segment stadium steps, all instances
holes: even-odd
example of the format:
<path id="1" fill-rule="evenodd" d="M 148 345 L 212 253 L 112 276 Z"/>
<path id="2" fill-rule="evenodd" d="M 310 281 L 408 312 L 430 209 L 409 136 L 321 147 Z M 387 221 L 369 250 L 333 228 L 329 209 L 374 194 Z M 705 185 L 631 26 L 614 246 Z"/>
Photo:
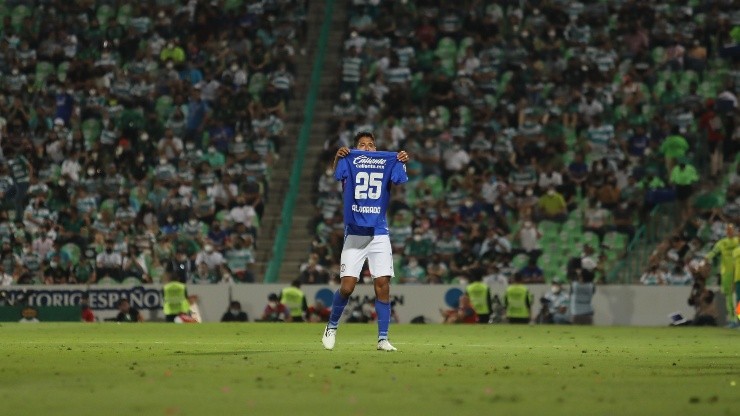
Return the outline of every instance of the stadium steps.
<path id="1" fill-rule="evenodd" d="M 337 1 L 334 5 L 334 13 L 332 17 L 332 26 L 328 41 L 324 66 L 312 122 L 309 144 L 305 154 L 297 156 L 305 159 L 301 176 L 300 190 L 296 202 L 296 209 L 292 218 L 292 225 L 288 242 L 279 274 L 279 281 L 288 282 L 298 277 L 300 265 L 307 260 L 314 233 L 314 219 L 317 214 L 315 206 L 316 198 L 316 183 L 317 173 L 324 168 L 326 161 L 322 159 L 324 140 L 333 135 L 328 126 L 332 113 L 332 108 L 338 92 L 338 75 L 341 71 L 341 51 L 347 18 L 347 2 Z M 324 1 L 312 1 L 310 14 L 315 12 L 314 7 L 322 13 Z M 321 22 L 320 17 L 310 25 L 317 33 Z"/>
<path id="2" fill-rule="evenodd" d="M 323 17 L 324 1 L 310 1 L 307 17 L 307 31 L 305 45 L 306 51 L 305 55 L 296 54 L 296 79 L 294 99 L 290 104 L 288 119 L 286 126 L 286 140 L 280 148 L 279 161 L 271 175 L 269 198 L 266 203 L 260 229 L 254 271 L 257 281 L 262 281 L 272 254 L 272 250 L 280 221 L 284 198 L 288 190 L 290 169 L 296 156 L 294 142 L 298 135 L 303 121 L 303 114 L 305 107 L 305 99 L 310 83 L 312 65 L 315 55 L 317 42 Z M 298 155 L 298 157 L 312 156 L 310 151 L 305 155 Z"/>

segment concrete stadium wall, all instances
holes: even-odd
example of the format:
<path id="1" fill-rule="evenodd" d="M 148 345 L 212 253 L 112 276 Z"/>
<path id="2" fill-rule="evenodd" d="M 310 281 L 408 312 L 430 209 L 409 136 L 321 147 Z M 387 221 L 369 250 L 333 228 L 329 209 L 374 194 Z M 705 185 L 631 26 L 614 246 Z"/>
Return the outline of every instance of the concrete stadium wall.
<path id="1" fill-rule="evenodd" d="M 686 303 L 691 287 L 649 287 L 634 285 L 598 286 L 593 302 L 595 311 L 594 324 L 604 326 L 664 326 L 669 324 L 669 314 L 679 312 L 689 319 L 693 316 L 693 309 Z M 1 289 L 12 302 L 25 292 L 31 306 L 70 306 L 78 304 L 80 296 L 85 292 L 89 293 L 92 307 L 100 320 L 116 316 L 115 305 L 118 299 L 125 297 L 131 300 L 132 305 L 142 310 L 147 320 L 161 320 L 161 285 L 149 285 L 133 287 L 119 286 L 17 286 Z M 272 284 L 220 285 L 188 285 L 188 292 L 199 296 L 199 306 L 205 322 L 218 322 L 227 307 L 230 299 L 239 300 L 252 321 L 258 319 L 270 293 L 279 292 L 285 285 Z M 463 287 L 442 285 L 426 286 L 399 286 L 392 286 L 391 293 L 400 322 L 405 323 L 418 316 L 424 316 L 429 322 L 441 322 L 440 308 L 449 308 L 462 291 Z M 303 286 L 310 305 L 318 298 L 330 305 L 335 286 Z M 360 301 L 374 296 L 371 285 L 358 285 L 352 300 Z M 539 299 L 548 289 L 548 285 L 529 285 L 535 297 L 535 315 L 540 308 Z M 491 292 L 503 298 L 504 286 L 493 286 Z M 717 301 L 720 306 L 724 303 L 719 295 Z"/>

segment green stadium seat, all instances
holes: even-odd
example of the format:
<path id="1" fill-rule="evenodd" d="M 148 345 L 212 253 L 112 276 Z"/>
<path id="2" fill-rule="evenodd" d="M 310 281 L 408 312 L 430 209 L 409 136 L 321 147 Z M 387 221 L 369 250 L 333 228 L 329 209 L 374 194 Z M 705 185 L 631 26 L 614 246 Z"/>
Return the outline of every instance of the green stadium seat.
<path id="1" fill-rule="evenodd" d="M 525 254 L 518 254 L 512 259 L 512 263 L 511 263 L 515 270 L 519 270 L 527 265 L 529 261 L 529 256 Z"/>
<path id="2" fill-rule="evenodd" d="M 107 212 L 111 214 L 111 215 L 115 213 L 117 202 L 115 199 L 110 198 L 105 200 L 101 203 L 101 204 L 99 208 L 99 212 Z"/>
<path id="3" fill-rule="evenodd" d="M 431 187 L 432 194 L 435 198 L 439 198 L 443 195 L 444 191 L 444 183 L 441 178 L 437 175 L 431 174 L 423 179 L 427 186 Z"/>
<path id="4" fill-rule="evenodd" d="M 582 225 L 583 221 L 583 211 L 580 209 L 575 209 L 571 211 L 570 211 L 568 215 L 568 221 L 572 221 L 580 225 Z"/>
<path id="5" fill-rule="evenodd" d="M 132 12 L 132 8 L 131 4 L 125 3 L 119 8 L 116 17 L 116 19 L 121 26 L 127 26 L 131 18 Z"/>
<path id="6" fill-rule="evenodd" d="M 171 114 L 174 110 L 173 103 L 173 98 L 168 95 L 163 95 L 158 97 L 155 103 L 155 111 L 161 120 L 167 120 Z"/>
<path id="7" fill-rule="evenodd" d="M 244 2 L 244 0 L 225 0 L 224 4 L 223 6 L 226 11 L 236 10 L 241 8 Z"/>
<path id="8" fill-rule="evenodd" d="M 537 263 L 538 267 L 539 267 L 544 270 L 550 267 L 554 263 L 556 263 L 552 255 L 548 253 L 544 253 L 539 256 Z"/>
<path id="9" fill-rule="evenodd" d="M 699 82 L 699 77 L 697 72 L 693 70 L 684 70 L 681 74 L 680 85 L 688 91 L 691 82 Z"/>
<path id="10" fill-rule="evenodd" d="M 441 61 L 441 68 L 446 76 L 451 77 L 455 76 L 456 72 L 456 63 L 455 59 L 451 58 L 442 58 Z"/>
<path id="11" fill-rule="evenodd" d="M 646 103 L 642 105 L 642 114 L 647 118 L 651 120 L 655 112 L 655 106 Z"/>
<path id="12" fill-rule="evenodd" d="M 99 285 L 111 286 L 114 285 L 120 285 L 120 283 L 116 280 L 109 276 L 105 276 L 98 278 L 97 283 Z"/>
<path id="13" fill-rule="evenodd" d="M 654 62 L 658 63 L 663 61 L 664 56 L 665 54 L 665 50 L 663 47 L 657 46 L 652 49 L 651 54 Z"/>
<path id="14" fill-rule="evenodd" d="M 499 92 L 503 92 L 510 81 L 513 77 L 513 75 L 514 75 L 512 71 L 507 71 L 502 74 L 500 79 L 499 82 Z"/>
<path id="15" fill-rule="evenodd" d="M 54 64 L 44 61 L 40 61 L 36 63 L 35 76 L 35 84 L 37 88 L 43 86 L 46 80 L 51 74 L 55 72 Z"/>
<path id="16" fill-rule="evenodd" d="M 62 82 L 66 81 L 68 68 L 69 70 L 70 63 L 65 61 L 60 63 L 57 68 L 57 78 Z"/>
<path id="17" fill-rule="evenodd" d="M 23 4 L 20 4 L 13 8 L 10 14 L 12 27 L 16 30 L 20 30 L 22 26 L 23 21 L 26 17 L 30 17 L 32 14 L 31 8 Z"/>
<path id="18" fill-rule="evenodd" d="M 581 226 L 581 222 L 577 220 L 578 216 L 575 217 L 575 219 L 572 215 L 566 222 L 564 222 L 562 226 L 563 230 L 567 231 L 567 232 L 571 233 L 575 231 L 580 233 Z M 576 212 L 577 214 L 577 211 L 573 211 Z"/>
<path id="19" fill-rule="evenodd" d="M 617 120 L 626 120 L 628 117 L 630 113 L 628 107 L 623 104 L 619 104 L 614 110 L 614 118 Z"/>
<path id="20" fill-rule="evenodd" d="M 81 253 L 80 247 L 73 243 L 66 243 L 60 250 L 60 255 L 62 262 L 68 265 L 76 266 L 79 262 Z"/>
<path id="21" fill-rule="evenodd" d="M 625 249 L 628 242 L 627 240 L 627 236 L 624 234 L 614 232 L 610 232 L 605 235 L 604 240 L 605 245 L 608 245 L 612 250 L 616 250 L 621 251 Z"/>
<path id="22" fill-rule="evenodd" d="M 108 24 L 110 18 L 114 17 L 116 14 L 115 10 L 111 6 L 107 4 L 103 4 L 98 7 L 96 14 L 99 23 L 101 28 L 106 28 Z"/>
<path id="23" fill-rule="evenodd" d="M 252 96 L 253 98 L 258 100 L 267 83 L 267 80 L 264 74 L 259 72 L 252 75 L 248 87 L 248 91 Z"/>
<path id="24" fill-rule="evenodd" d="M 125 278 L 124 278 L 121 284 L 126 285 L 141 285 L 143 282 L 137 277 L 133 276 L 129 276 Z"/>
<path id="25" fill-rule="evenodd" d="M 496 107 L 498 100 L 497 95 L 491 94 L 486 94 L 484 97 L 485 102 L 490 106 Z"/>
<path id="26" fill-rule="evenodd" d="M 164 268 L 160 265 L 158 266 L 152 266 L 148 268 L 149 272 L 149 276 L 152 280 L 153 283 L 161 283 L 163 277 L 165 272 Z"/>
<path id="27" fill-rule="evenodd" d="M 584 233 L 583 234 L 583 243 L 586 244 L 590 245 L 591 247 L 596 248 L 599 246 L 599 240 L 598 235 L 592 232 L 588 231 Z"/>
<path id="28" fill-rule="evenodd" d="M 365 77 L 368 79 L 375 79 L 376 74 L 378 70 L 378 62 L 376 61 L 372 61 L 374 62 L 369 63 Z"/>
<path id="29" fill-rule="evenodd" d="M 584 243 L 584 234 L 580 228 L 575 229 L 567 230 L 568 232 L 568 238 L 572 245 L 573 244 L 580 244 Z"/>
<path id="30" fill-rule="evenodd" d="M 666 81 L 660 80 L 654 84 L 652 92 L 653 92 L 653 95 L 659 99 L 661 96 L 665 91 L 665 87 Z"/>
<path id="31" fill-rule="evenodd" d="M 464 125 L 469 127 L 472 123 L 473 120 L 472 113 L 469 107 L 465 106 L 461 106 L 459 107 L 460 117 L 463 124 Z"/>
<path id="32" fill-rule="evenodd" d="M 221 222 L 229 218 L 229 211 L 227 210 L 222 210 L 218 212 L 217 212 L 215 216 L 216 221 Z"/>
<path id="33" fill-rule="evenodd" d="M 664 83 L 672 78 L 673 75 L 671 71 L 667 70 L 657 71 L 657 82 L 661 82 Z"/>
<path id="34" fill-rule="evenodd" d="M 466 51 L 468 47 L 473 45 L 475 41 L 472 37 L 468 36 L 468 37 L 463 38 L 460 42 L 458 46 L 457 53 L 457 58 L 459 59 L 465 55 L 465 51 Z"/>
<path id="35" fill-rule="evenodd" d="M 560 227 L 558 223 L 551 221 L 547 220 L 544 220 L 539 223 L 538 227 L 544 235 L 545 234 L 552 234 L 556 235 L 559 231 Z"/>
<path id="36" fill-rule="evenodd" d="M 440 106 L 442 105 L 435 107 L 435 109 L 444 123 L 444 126 L 449 126 L 450 119 L 451 115 L 450 114 L 450 110 L 445 106 Z"/>
<path id="37" fill-rule="evenodd" d="M 87 145 L 91 148 L 94 144 L 98 142 L 101 134 L 102 128 L 99 120 L 95 118 L 91 118 L 84 121 L 81 126 L 83 137 Z"/>
<path id="38" fill-rule="evenodd" d="M 702 96 L 706 98 L 712 98 L 717 96 L 717 92 L 716 83 L 709 81 L 704 81 L 698 85 L 697 92 Z"/>

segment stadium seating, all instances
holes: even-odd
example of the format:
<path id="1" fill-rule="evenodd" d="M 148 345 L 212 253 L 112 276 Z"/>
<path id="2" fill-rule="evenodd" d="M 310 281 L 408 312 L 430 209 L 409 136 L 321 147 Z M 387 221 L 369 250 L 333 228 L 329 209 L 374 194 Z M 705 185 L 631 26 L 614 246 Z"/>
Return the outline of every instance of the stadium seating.
<path id="1" fill-rule="evenodd" d="M 503 230 L 515 253 L 520 248 L 516 236 L 524 220 L 535 220 L 543 253 L 537 261 L 547 280 L 567 278 L 565 268 L 569 259 L 580 257 L 585 245 L 596 250 L 599 261 L 597 278 L 604 282 L 632 246 L 627 233 L 617 231 L 612 218 L 617 204 L 611 201 L 603 182 L 616 179 L 620 202 L 628 202 L 635 230 L 643 227 L 657 204 L 677 204 L 670 169 L 682 158 L 706 175 L 710 169 L 706 127 L 700 124 L 701 117 L 716 109 L 726 137 L 738 139 L 737 108 L 726 111 L 706 103 L 725 91 L 733 98 L 739 92 L 737 56 L 711 47 L 721 38 L 732 44 L 727 32 L 718 33 L 712 25 L 725 20 L 737 27 L 738 13 L 719 12 L 702 4 L 665 1 L 654 3 L 606 1 L 584 4 L 575 2 L 511 3 L 488 5 L 449 4 L 440 1 L 410 2 L 405 6 L 386 1 L 376 2 L 358 1 L 349 6 L 349 19 L 375 17 L 363 29 L 349 25 L 345 32 L 347 43 L 360 46 L 359 55 L 368 71 L 360 82 L 355 104 L 368 114 L 379 114 L 372 120 L 338 126 L 334 134 L 346 137 L 361 129 L 372 129 L 385 149 L 408 151 L 416 161 L 409 165 L 410 181 L 392 208 L 410 216 L 414 230 L 432 224 L 425 232 L 436 241 L 443 231 L 451 231 L 461 241 L 479 250 L 485 239 L 471 232 L 471 223 L 459 220 L 465 211 L 449 191 L 451 178 L 466 177 L 463 193 L 481 207 L 480 225 Z M 533 197 L 541 197 L 548 188 L 541 175 L 555 169 L 564 179 L 554 187 L 567 201 L 566 219 L 549 220 L 538 210 L 520 210 L 525 188 L 516 189 L 510 175 L 520 164 L 536 171 Z M 610 216 L 603 240 L 582 228 L 590 200 L 606 206 Z M 671 134 L 683 135 L 690 147 L 676 160 L 659 150 L 662 141 Z M 410 94 L 400 85 L 388 81 L 398 72 L 388 64 L 396 54 L 411 72 Z M 460 144 L 471 161 L 462 169 L 454 171 L 444 163 L 454 155 L 453 144 Z M 656 28 L 656 20 L 681 32 L 680 48 Z M 585 155 L 585 182 L 576 184 L 571 173 L 581 169 L 574 162 L 578 154 Z M 721 144 L 724 160 L 734 160 L 738 147 L 736 141 L 726 140 Z M 341 242 L 337 242 L 323 266 L 336 272 Z M 423 200 L 419 188 L 440 173 L 443 178 Z M 479 253 L 480 270 L 492 261 L 504 266 L 508 256 L 488 258 Z M 517 253 L 510 262 L 514 270 L 524 267 L 529 257 Z M 699 194 L 714 189 L 713 181 L 701 181 L 693 186 Z M 701 48 L 708 50 L 700 71 L 683 58 L 701 59 Z M 647 145 L 638 150 L 637 126 L 646 129 Z M 386 141 L 395 126 L 404 133 L 397 144 Z M 400 271 L 405 263 L 402 243 L 394 255 Z M 320 230 L 333 213 L 324 211 L 316 220 Z M 453 220 L 440 219 L 440 213 L 449 207 Z M 434 65 L 426 65 L 427 51 L 432 50 Z M 502 205 L 508 213 L 501 217 L 493 207 Z M 468 47 L 475 51 L 475 59 L 465 58 Z M 464 22 L 459 29 L 449 23 L 456 18 Z M 493 177 L 499 189 L 483 185 Z M 457 282 L 473 275 L 449 276 Z M 639 279 L 639 271 L 632 272 L 631 282 Z M 412 51 L 400 44 L 405 36 Z M 445 81 L 435 80 L 441 72 Z M 378 81 L 379 71 L 386 79 Z M 431 258 L 420 258 L 425 265 Z"/>
<path id="2" fill-rule="evenodd" d="M 113 241 L 125 264 L 133 248 L 138 248 L 138 262 L 145 265 L 140 276 L 98 277 L 97 284 L 137 284 L 160 281 L 180 250 L 192 259 L 209 242 L 225 254 L 239 237 L 256 236 L 269 187 L 269 171 L 274 158 L 262 148 L 273 148 L 282 138 L 285 119 L 266 119 L 256 111 L 265 98 L 274 106 L 282 100 L 265 96 L 266 84 L 281 62 L 293 69 L 288 51 L 304 48 L 302 26 L 305 15 L 306 1 L 250 2 L 117 1 L 63 2 L 49 8 L 49 1 L 0 1 L 0 18 L 9 17 L 9 25 L 2 28 L 6 46 L 0 66 L 3 92 L 0 115 L 3 197 L 2 242 L 10 242 L 12 254 L 2 253 L 3 270 L 17 282 L 36 284 L 51 281 L 44 278 L 52 256 L 58 251 L 67 277 L 54 283 L 77 282 L 78 269 L 104 251 L 106 239 Z M 24 156 L 34 172 L 29 191 L 16 209 L 14 174 L 6 168 Z M 269 62 L 259 70 L 248 69 L 249 56 L 258 38 L 264 41 Z M 36 246 L 49 233 L 54 245 L 38 260 Z M 216 232 L 211 229 L 218 222 L 222 230 Z M 174 139 L 164 139 L 171 129 Z M 206 170 L 204 162 L 216 168 Z M 228 272 L 228 264 L 218 270 Z M 31 252 L 21 251 L 28 244 Z"/>

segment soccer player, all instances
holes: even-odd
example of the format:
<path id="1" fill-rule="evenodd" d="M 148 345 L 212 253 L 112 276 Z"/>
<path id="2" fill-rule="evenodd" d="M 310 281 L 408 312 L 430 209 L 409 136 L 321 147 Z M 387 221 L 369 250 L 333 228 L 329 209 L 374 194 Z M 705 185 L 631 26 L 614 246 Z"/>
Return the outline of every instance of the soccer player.
<path id="1" fill-rule="evenodd" d="M 375 302 L 378 330 L 377 350 L 397 351 L 388 340 L 388 331 L 391 315 L 389 280 L 394 276 L 392 252 L 386 215 L 386 211 L 389 203 L 391 184 L 399 184 L 409 181 L 404 164 L 410 159 L 406 151 L 394 152 L 382 152 L 376 151 L 375 139 L 371 132 L 360 132 L 354 138 L 356 149 L 341 148 L 337 151 L 334 162 L 334 175 L 336 180 L 343 182 L 343 194 L 345 233 L 344 244 L 341 255 L 341 287 L 334 294 L 330 318 L 322 338 L 322 344 L 326 349 L 333 350 L 339 320 L 359 279 L 365 260 L 368 260 L 369 269 L 372 275 L 376 298 Z"/>
<path id="2" fill-rule="evenodd" d="M 729 326 L 737 326 L 734 313 L 734 305 L 733 298 L 734 292 L 733 287 L 735 279 L 735 262 L 733 258 L 733 251 L 740 246 L 740 239 L 736 234 L 735 228 L 732 224 L 728 224 L 726 228 L 726 237 L 716 242 L 713 248 L 704 258 L 710 260 L 719 253 L 721 256 L 720 274 L 721 278 L 721 291 L 725 295 Z"/>

